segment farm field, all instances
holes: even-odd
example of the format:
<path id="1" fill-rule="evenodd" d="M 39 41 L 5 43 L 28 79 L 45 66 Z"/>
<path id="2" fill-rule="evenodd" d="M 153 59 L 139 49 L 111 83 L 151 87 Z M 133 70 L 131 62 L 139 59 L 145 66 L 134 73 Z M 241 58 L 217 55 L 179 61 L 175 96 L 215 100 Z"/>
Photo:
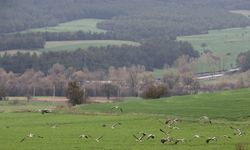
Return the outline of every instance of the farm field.
<path id="1" fill-rule="evenodd" d="M 200 46 L 203 42 L 204 43 L 208 46 L 204 48 L 208 49 L 213 51 L 215 55 L 220 56 L 218 57 L 224 58 L 226 57 L 226 68 L 230 68 L 232 63 L 233 66 L 237 65 L 236 64 L 236 60 L 237 56 L 240 52 L 244 52 L 250 49 L 250 27 L 245 27 L 247 28 L 234 28 L 219 30 L 211 30 L 206 34 L 187 36 L 178 37 L 177 40 L 190 42 L 193 46 L 195 50 L 202 52 L 205 49 Z M 226 56 L 226 54 L 230 52 L 230 56 Z M 203 65 L 201 68 L 207 67 Z"/>
<path id="2" fill-rule="evenodd" d="M 77 41 L 52 41 L 46 42 L 45 48 L 36 50 L 9 50 L 0 52 L 0 56 L 2 56 L 6 54 L 9 55 L 14 55 L 18 53 L 18 52 L 23 53 L 28 53 L 32 54 L 36 53 L 38 55 L 42 53 L 42 52 L 57 51 L 74 51 L 80 48 L 82 49 L 86 49 L 90 47 L 104 47 L 112 45 L 116 46 L 127 45 L 136 46 L 140 46 L 140 43 L 130 41 L 114 40 L 81 40 Z"/>
<path id="3" fill-rule="evenodd" d="M 68 51 L 72 51 L 76 50 L 80 48 L 82 49 L 86 49 L 90 47 L 102 47 L 110 45 L 115 45 L 120 46 L 125 44 L 126 45 L 139 46 L 140 44 L 136 42 L 129 41 L 113 40 L 84 40 L 80 41 L 54 41 L 46 42 L 45 48 L 43 49 L 37 50 L 41 52 L 50 51 L 60 51 L 64 50 Z"/>
<path id="4" fill-rule="evenodd" d="M 97 24 L 100 22 L 105 21 L 102 19 L 79 19 L 81 20 L 76 20 L 68 22 L 62 23 L 54 27 L 46 27 L 42 28 L 30 29 L 22 32 L 75 32 L 79 31 L 88 32 L 99 33 L 103 33 L 107 31 L 97 28 Z"/>
<path id="5" fill-rule="evenodd" d="M 246 17 L 250 17 L 250 11 L 248 10 L 233 10 L 229 12 L 242 15 Z"/>
<path id="6" fill-rule="evenodd" d="M 144 149 L 174 149 L 181 150 L 186 149 L 195 150 L 206 149 L 235 150 L 241 146 L 246 148 L 250 146 L 249 126 L 250 120 L 249 116 L 250 112 L 249 108 L 250 104 L 250 89 L 243 89 L 241 90 L 229 91 L 210 94 L 202 94 L 190 96 L 181 96 L 168 98 L 164 98 L 159 100 L 144 100 L 133 98 L 128 98 L 123 102 L 103 104 L 87 104 L 63 110 L 63 103 L 39 102 L 31 102 L 28 104 L 23 104 L 23 111 L 15 112 L 13 107 L 19 108 L 20 103 L 14 106 L 7 102 L 0 102 L 0 137 L 0 148 L 7 150 L 17 149 L 20 150 L 33 150 L 37 149 L 41 150 L 50 149 L 56 150 L 79 149 L 115 149 L 122 150 L 131 149 L 135 150 Z M 170 136 L 174 138 L 185 138 L 186 142 L 175 145 L 171 143 L 162 144 L 159 140 L 165 136 L 159 129 L 171 131 Z M 175 125 L 181 129 L 170 129 L 162 123 L 166 118 L 177 117 L 183 120 Z M 141 142 L 137 142 L 132 134 L 139 136 L 138 132 L 143 132 L 155 134 L 155 139 L 145 140 Z M 190 139 L 196 134 L 206 137 L 216 136 L 219 141 L 213 141 L 208 144 L 205 142 L 206 138 Z M 48 107 L 52 106 L 56 108 L 54 113 L 47 114 L 43 115 L 36 110 Z M 240 136 L 233 135 L 234 131 L 229 126 L 240 128 L 245 131 L 246 135 Z M 209 116 L 212 120 L 212 124 L 199 122 L 198 118 L 205 115 Z M 110 110 L 113 105 L 117 105 L 123 107 L 123 113 Z M 23 142 L 20 141 L 29 133 L 36 134 L 44 138 L 25 138 Z M 82 134 L 88 134 L 92 136 L 88 139 L 82 139 L 78 137 Z M 111 125 L 118 122 L 122 123 L 115 128 L 112 130 Z M 103 136 L 100 142 L 96 142 L 95 138 Z M 231 139 L 222 136 L 227 134 Z M 103 128 L 103 124 L 108 125 Z"/>

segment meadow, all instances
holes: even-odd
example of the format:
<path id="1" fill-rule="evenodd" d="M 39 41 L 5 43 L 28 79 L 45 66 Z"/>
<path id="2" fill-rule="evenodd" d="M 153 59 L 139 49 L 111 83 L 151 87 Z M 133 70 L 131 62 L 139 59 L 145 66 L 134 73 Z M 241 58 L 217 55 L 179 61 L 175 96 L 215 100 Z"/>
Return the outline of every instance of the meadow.
<path id="1" fill-rule="evenodd" d="M 116 46 L 128 45 L 135 46 L 140 46 L 140 43 L 131 41 L 113 40 L 80 40 L 78 41 L 52 41 L 46 42 L 45 46 L 43 49 L 29 50 L 21 50 L 23 49 L 17 50 L 12 50 L 2 51 L 0 52 L 0 56 L 2 56 L 6 54 L 9 55 L 14 55 L 18 53 L 30 53 L 31 55 L 35 53 L 38 55 L 42 53 L 42 52 L 57 51 L 74 51 L 78 49 L 86 49 L 90 47 L 97 47 Z"/>
<path id="2" fill-rule="evenodd" d="M 233 10 L 229 12 L 242 15 L 246 17 L 250 17 L 250 11 L 248 10 Z"/>
<path id="3" fill-rule="evenodd" d="M 22 32 L 29 32 L 75 32 L 79 31 L 88 32 L 99 33 L 103 33 L 107 31 L 97 28 L 97 24 L 100 22 L 105 21 L 102 19 L 79 19 L 81 20 L 76 20 L 59 24 L 57 26 L 53 27 L 46 27 L 42 28 L 30 29 Z"/>
<path id="4" fill-rule="evenodd" d="M 195 50 L 202 52 L 206 49 L 207 49 L 211 50 L 214 54 L 214 55 L 218 56 L 222 59 L 225 59 L 225 62 L 226 68 L 230 68 L 232 63 L 233 66 L 237 65 L 236 64 L 236 59 L 238 54 L 242 52 L 248 51 L 250 48 L 250 27 L 245 27 L 247 28 L 234 28 L 219 30 L 211 30 L 206 34 L 197 35 L 187 36 L 178 37 L 177 40 L 183 41 L 187 41 L 191 43 Z M 201 46 L 204 42 L 207 46 L 205 47 Z M 227 53 L 231 53 L 228 56 Z"/>
<path id="5" fill-rule="evenodd" d="M 103 47 L 111 45 L 121 46 L 122 45 L 126 45 L 139 46 L 140 44 L 136 42 L 129 41 L 113 40 L 84 40 L 80 41 L 54 41 L 46 42 L 45 48 L 44 49 L 40 49 L 38 50 L 39 52 L 52 51 L 60 51 L 64 50 L 68 51 L 72 51 L 76 50 L 80 48 L 82 49 L 86 49 L 90 47 Z"/>
<path id="6" fill-rule="evenodd" d="M 63 103 L 42 102 L 19 103 L 14 105 L 9 102 L 0 102 L 0 137 L 0 148 L 6 150 L 16 149 L 21 150 L 37 149 L 41 150 L 50 149 L 56 150 L 81 149 L 104 149 L 125 150 L 130 149 L 134 150 L 145 149 L 175 149 L 179 150 L 188 149 L 192 150 L 209 149 L 231 150 L 239 148 L 241 146 L 246 148 L 250 146 L 250 138 L 249 134 L 250 130 L 249 108 L 250 104 L 250 89 L 237 90 L 222 92 L 218 92 L 210 94 L 203 94 L 187 96 L 180 96 L 167 98 L 163 98 L 159 100 L 144 100 L 137 98 L 128 98 L 121 102 L 102 104 L 87 104 L 69 108 Z M 186 142 L 176 144 L 169 143 L 161 144 L 160 139 L 166 136 L 158 130 L 161 129 L 171 131 L 170 136 L 174 138 L 185 138 Z M 155 139 L 145 140 L 141 142 L 136 141 L 132 134 L 139 136 L 138 132 L 143 132 L 155 134 Z M 176 117 L 183 120 L 175 125 L 181 129 L 171 129 L 162 123 L 168 118 L 173 118 Z M 190 139 L 196 134 L 206 137 L 216 136 L 219 141 L 214 141 L 208 144 L 205 142 L 206 138 Z M 234 131 L 229 126 L 241 128 L 246 132 L 246 135 L 240 136 L 233 135 Z M 36 110 L 46 108 L 55 108 L 55 112 L 43 115 Z M 205 115 L 212 119 L 212 124 L 200 122 L 198 118 Z M 22 143 L 21 140 L 29 133 L 36 134 L 44 138 L 26 138 Z M 115 104 L 123 108 L 123 112 L 111 109 Z M 78 137 L 82 134 L 92 135 L 87 139 L 82 139 Z M 115 128 L 112 130 L 111 125 L 118 122 L 122 123 Z M 103 136 L 100 142 L 96 142 L 95 138 Z M 222 136 L 227 134 L 231 139 Z M 16 111 L 22 105 L 22 110 Z M 106 123 L 106 127 L 102 126 Z"/>

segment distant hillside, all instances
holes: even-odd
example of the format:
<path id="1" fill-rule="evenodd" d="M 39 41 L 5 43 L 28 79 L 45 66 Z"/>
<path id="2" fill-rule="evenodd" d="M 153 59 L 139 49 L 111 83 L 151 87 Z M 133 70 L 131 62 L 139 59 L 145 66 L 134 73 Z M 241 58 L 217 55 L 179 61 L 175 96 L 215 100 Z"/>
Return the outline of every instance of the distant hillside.
<path id="1" fill-rule="evenodd" d="M 178 35 L 185 35 L 201 33 L 205 32 L 210 29 L 218 29 L 232 27 L 238 27 L 250 25 L 250 21 L 245 19 L 245 17 L 240 15 L 229 13 L 228 10 L 245 8 L 250 7 L 250 2 L 247 0 L 234 1 L 236 0 L 190 0 L 186 1 L 182 0 L 169 0 L 165 1 L 161 0 L 115 0 L 117 1 L 109 0 L 102 1 L 98 0 L 45 0 L 2 0 L 0 3 L 0 33 L 5 33 L 21 31 L 26 29 L 50 26 L 54 26 L 60 23 L 78 19 L 86 18 L 111 19 L 107 21 L 103 22 L 98 25 L 101 28 L 109 31 L 124 39 L 142 39 L 156 37 L 169 37 L 173 38 Z"/>

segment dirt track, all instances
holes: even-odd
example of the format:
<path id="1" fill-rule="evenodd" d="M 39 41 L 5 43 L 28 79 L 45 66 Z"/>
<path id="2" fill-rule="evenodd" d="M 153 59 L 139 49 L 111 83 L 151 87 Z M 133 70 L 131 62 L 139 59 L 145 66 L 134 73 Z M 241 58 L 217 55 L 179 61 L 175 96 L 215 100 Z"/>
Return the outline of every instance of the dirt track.
<path id="1" fill-rule="evenodd" d="M 40 101 L 55 102 L 65 102 L 69 100 L 65 97 L 36 97 L 31 99 L 34 101 Z"/>
<path id="2" fill-rule="evenodd" d="M 65 97 L 36 97 L 31 99 L 34 101 L 39 101 L 54 102 L 66 102 L 69 100 Z M 118 99 L 115 97 L 111 97 L 109 101 L 106 97 L 90 97 L 87 101 L 87 102 L 92 103 L 105 103 L 112 102 L 116 100 Z"/>

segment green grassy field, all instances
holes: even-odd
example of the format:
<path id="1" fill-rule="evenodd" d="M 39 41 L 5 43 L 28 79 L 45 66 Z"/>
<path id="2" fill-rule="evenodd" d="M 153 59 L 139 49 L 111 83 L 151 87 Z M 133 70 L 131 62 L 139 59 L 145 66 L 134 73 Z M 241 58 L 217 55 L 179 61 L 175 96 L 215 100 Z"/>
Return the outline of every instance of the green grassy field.
<path id="1" fill-rule="evenodd" d="M 190 96 L 178 96 L 167 98 L 163 98 L 159 100 L 149 100 L 135 99 L 133 98 L 116 104 L 110 103 L 112 104 L 99 104 L 85 105 L 81 107 L 83 112 L 89 112 L 110 113 L 110 108 L 114 105 L 118 105 L 124 108 L 124 113 L 129 113 L 131 112 L 136 113 L 151 114 L 164 115 L 179 116 L 191 118 L 196 118 L 204 115 L 208 115 L 212 118 L 221 119 L 235 120 L 239 120 L 250 117 L 250 108 L 249 110 L 250 102 L 250 89 L 245 89 L 243 90 L 229 91 L 225 92 L 221 92 L 210 94 L 201 94 Z"/>
<path id="2" fill-rule="evenodd" d="M 42 28 L 30 29 L 22 32 L 74 32 L 81 31 L 85 32 L 102 33 L 107 31 L 97 28 L 96 24 L 105 20 L 99 19 L 80 19 L 82 20 L 77 20 L 64 23 L 62 23 L 54 27 L 46 27 Z"/>
<path id="3" fill-rule="evenodd" d="M 201 52 L 204 50 L 201 46 L 202 43 L 206 43 L 207 45 L 206 49 L 209 49 L 213 51 L 215 55 L 220 56 L 222 59 L 227 53 L 231 53 L 232 54 L 225 59 L 227 59 L 226 64 L 227 68 L 229 68 L 231 64 L 235 65 L 237 56 L 240 52 L 244 52 L 248 50 L 250 50 L 250 27 L 245 27 L 247 28 L 235 28 L 219 30 L 212 30 L 207 34 L 196 35 L 190 36 L 186 36 L 178 37 L 177 39 L 182 41 L 186 41 L 190 42 L 193 46 L 195 50 L 197 50 Z"/>
<path id="4" fill-rule="evenodd" d="M 82 41 L 56 41 L 46 42 L 45 48 L 43 49 L 38 50 L 39 52 L 50 51 L 60 51 L 64 50 L 71 51 L 75 50 L 79 48 L 86 49 L 90 47 L 102 47 L 110 45 L 115 45 L 120 46 L 124 44 L 127 45 L 139 46 L 140 44 L 136 42 L 129 41 L 111 40 L 86 40 Z"/>
<path id="5" fill-rule="evenodd" d="M 104 47 L 112 45 L 119 46 L 123 45 L 140 46 L 140 43 L 130 41 L 114 40 L 81 40 L 79 41 L 52 41 L 46 42 L 45 48 L 36 50 L 9 50 L 1 52 L 0 51 L 0 55 L 4 55 L 5 53 L 8 55 L 14 55 L 18 52 L 23 53 L 29 53 L 33 54 L 35 53 L 39 55 L 40 54 L 43 52 L 54 51 L 74 51 L 80 48 L 82 49 L 86 49 L 90 47 Z"/>
<path id="6" fill-rule="evenodd" d="M 240 144 L 250 147 L 250 131 L 249 120 L 250 109 L 248 109 L 250 105 L 250 89 L 244 89 L 234 91 L 220 92 L 212 94 L 204 94 L 189 96 L 181 96 L 161 99 L 159 100 L 144 100 L 133 98 L 129 98 L 123 102 L 108 104 L 89 104 L 83 105 L 73 108 L 68 112 L 60 110 L 50 114 L 42 115 L 37 112 L 25 112 L 19 113 L 9 110 L 16 110 L 12 107 L 19 107 L 18 105 L 10 107 L 9 102 L 0 102 L 0 139 L 0 148 L 6 150 L 18 149 L 19 150 L 32 150 L 37 149 L 42 150 L 49 149 L 57 150 L 80 149 L 131 150 L 149 149 L 192 150 L 210 150 L 214 149 L 223 150 L 232 150 L 236 149 L 236 144 Z M 161 129 L 172 130 L 170 136 L 174 138 L 185 138 L 186 142 L 176 145 L 169 143 L 161 144 L 160 139 L 166 136 L 158 130 Z M 175 124 L 180 130 L 169 129 L 158 120 L 162 121 L 172 116 L 182 118 L 182 122 Z M 146 140 L 139 142 L 135 141 L 132 135 L 142 131 L 148 133 L 152 133 L 156 135 L 156 139 Z M 217 137 L 218 141 L 207 144 L 204 138 L 190 140 L 195 133 L 206 137 L 213 136 Z M 55 104 L 42 102 L 33 102 L 27 105 L 26 111 L 32 106 L 44 108 Z M 247 134 L 243 136 L 233 136 L 234 131 L 228 127 L 230 126 L 242 128 Z M 198 117 L 206 115 L 212 118 L 213 125 L 198 122 Z M 21 142 L 24 136 L 32 132 L 45 138 L 28 138 Z M 125 109 L 123 113 L 119 112 L 115 112 L 110 109 L 113 105 L 118 105 Z M 88 139 L 79 139 L 80 134 L 90 134 L 92 137 Z M 113 130 L 110 126 L 117 122 L 123 123 Z M 95 138 L 103 136 L 100 142 L 96 142 Z M 223 135 L 228 135 L 232 137 L 231 139 L 224 138 Z M 107 127 L 102 127 L 103 124 L 107 124 Z M 56 124 L 56 128 L 51 127 Z M 62 103 L 56 104 L 61 105 Z"/>

